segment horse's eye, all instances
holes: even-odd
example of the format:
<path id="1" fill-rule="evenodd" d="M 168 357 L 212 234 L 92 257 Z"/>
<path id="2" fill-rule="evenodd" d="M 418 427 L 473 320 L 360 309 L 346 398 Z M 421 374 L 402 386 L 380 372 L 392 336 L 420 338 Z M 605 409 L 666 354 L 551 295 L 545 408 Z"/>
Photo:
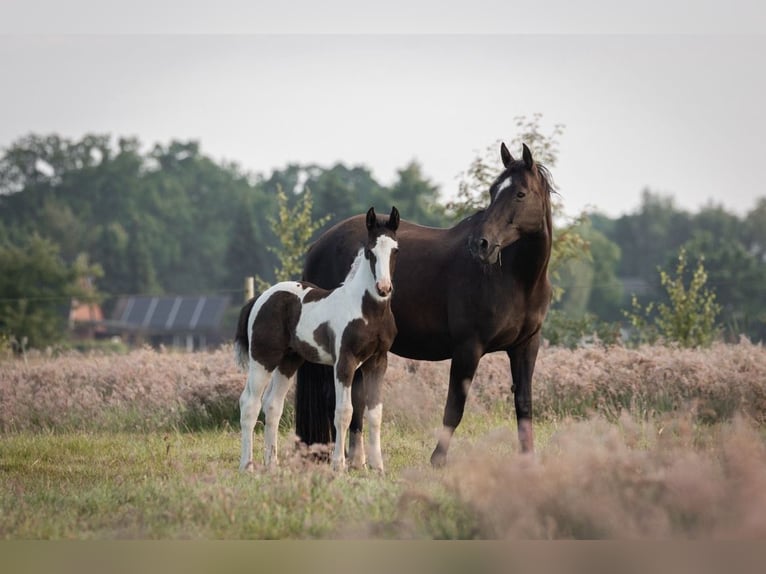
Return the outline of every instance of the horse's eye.
<path id="1" fill-rule="evenodd" d="M 520 190 L 520 191 L 517 192 L 516 197 L 520 199 L 525 197 L 526 193 L 525 192 Z"/>
<path id="2" fill-rule="evenodd" d="M 394 248 L 393 250 L 392 248 L 392 253 L 395 255 L 399 253 L 399 249 L 398 248 Z"/>

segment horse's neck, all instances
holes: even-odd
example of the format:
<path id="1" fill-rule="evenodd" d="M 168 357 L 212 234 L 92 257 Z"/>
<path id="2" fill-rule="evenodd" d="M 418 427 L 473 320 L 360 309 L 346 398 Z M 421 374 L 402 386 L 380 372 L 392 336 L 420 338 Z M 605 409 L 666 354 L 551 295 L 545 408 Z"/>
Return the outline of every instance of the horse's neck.
<path id="1" fill-rule="evenodd" d="M 501 272 L 510 280 L 515 281 L 522 280 L 528 287 L 532 288 L 547 281 L 548 269 L 551 254 L 552 238 L 547 228 L 539 236 L 522 238 L 517 244 L 513 252 L 513 261 L 501 262 Z"/>
<path id="2" fill-rule="evenodd" d="M 351 296 L 363 296 L 364 292 L 369 290 L 372 293 L 374 286 L 374 279 L 370 267 L 366 264 L 362 250 L 360 250 L 355 259 L 346 278 L 343 283 L 341 288 Z"/>

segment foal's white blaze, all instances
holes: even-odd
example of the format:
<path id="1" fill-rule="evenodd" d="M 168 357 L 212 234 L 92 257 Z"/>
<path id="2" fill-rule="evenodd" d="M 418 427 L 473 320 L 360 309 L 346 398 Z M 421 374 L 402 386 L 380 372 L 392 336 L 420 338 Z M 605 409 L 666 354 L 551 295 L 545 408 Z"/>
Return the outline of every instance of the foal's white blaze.
<path id="1" fill-rule="evenodd" d="M 376 282 L 375 288 L 371 293 L 375 299 L 381 301 L 387 299 L 392 290 L 391 263 L 392 251 L 398 247 L 398 242 L 390 237 L 386 236 L 382 236 L 377 239 L 375 246 L 371 249 L 376 258 L 375 271 Z M 378 293 L 378 289 L 387 295 L 382 296 Z"/>

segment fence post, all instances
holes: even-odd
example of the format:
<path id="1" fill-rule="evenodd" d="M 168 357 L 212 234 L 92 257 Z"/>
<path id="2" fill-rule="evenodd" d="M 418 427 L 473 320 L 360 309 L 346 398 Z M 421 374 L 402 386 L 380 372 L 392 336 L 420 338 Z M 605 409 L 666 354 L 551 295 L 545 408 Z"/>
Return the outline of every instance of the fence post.
<path id="1" fill-rule="evenodd" d="M 244 290 L 245 294 L 244 298 L 246 303 L 247 302 L 254 297 L 254 279 L 251 275 L 245 278 L 245 288 Z"/>

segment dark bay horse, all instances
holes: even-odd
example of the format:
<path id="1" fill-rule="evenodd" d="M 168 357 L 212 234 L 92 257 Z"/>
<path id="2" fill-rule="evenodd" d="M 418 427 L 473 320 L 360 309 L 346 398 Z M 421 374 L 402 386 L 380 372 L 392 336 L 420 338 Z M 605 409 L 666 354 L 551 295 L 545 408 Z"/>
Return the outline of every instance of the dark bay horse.
<path id="1" fill-rule="evenodd" d="M 270 466 L 277 463 L 277 431 L 291 377 L 305 360 L 329 366 L 334 373 L 336 443 L 332 459 L 334 469 L 345 469 L 345 438 L 352 416 L 351 384 L 358 367 L 364 376 L 365 404 L 370 432 L 371 468 L 383 471 L 380 443 L 382 408 L 380 388 L 387 364 L 387 354 L 397 332 L 391 308 L 392 280 L 398 249 L 396 235 L 400 215 L 394 206 L 387 221 L 379 222 L 372 207 L 363 218 L 364 241 L 353 240 L 348 250 L 355 255 L 341 285 L 330 291 L 305 282 L 287 281 L 278 283 L 244 305 L 241 311 L 234 345 L 237 364 L 249 373 L 240 400 L 242 440 L 240 470 L 253 469 L 253 430 L 263 402 L 265 417 L 265 465 Z"/>
<path id="2" fill-rule="evenodd" d="M 552 242 L 552 219 L 550 195 L 553 189 L 548 171 L 535 160 L 525 144 L 521 161 L 513 158 L 504 143 L 500 149 L 504 169 L 489 188 L 490 206 L 447 229 L 428 228 L 402 220 L 397 236 L 401 250 L 394 278 L 396 286 L 392 306 L 398 332 L 390 351 L 411 359 L 436 361 L 452 358 L 448 391 L 441 432 L 430 462 L 437 467 L 444 464 L 452 435 L 462 419 L 467 393 L 480 359 L 486 353 L 504 351 L 509 356 L 520 447 L 523 452 L 533 451 L 531 383 L 540 341 L 540 332 L 552 294 L 547 274 Z M 341 282 L 355 254 L 352 246 L 365 238 L 364 218 L 352 217 L 327 230 L 309 249 L 304 269 L 304 278 L 328 289 Z M 321 395 L 315 377 L 331 383 L 332 375 L 316 368 L 299 371 L 296 404 L 296 431 L 305 443 L 328 442 L 330 434 L 326 407 L 332 388 L 326 385 Z M 353 391 L 354 405 L 349 453 L 353 464 L 361 434 L 361 382 L 355 379 Z"/>

